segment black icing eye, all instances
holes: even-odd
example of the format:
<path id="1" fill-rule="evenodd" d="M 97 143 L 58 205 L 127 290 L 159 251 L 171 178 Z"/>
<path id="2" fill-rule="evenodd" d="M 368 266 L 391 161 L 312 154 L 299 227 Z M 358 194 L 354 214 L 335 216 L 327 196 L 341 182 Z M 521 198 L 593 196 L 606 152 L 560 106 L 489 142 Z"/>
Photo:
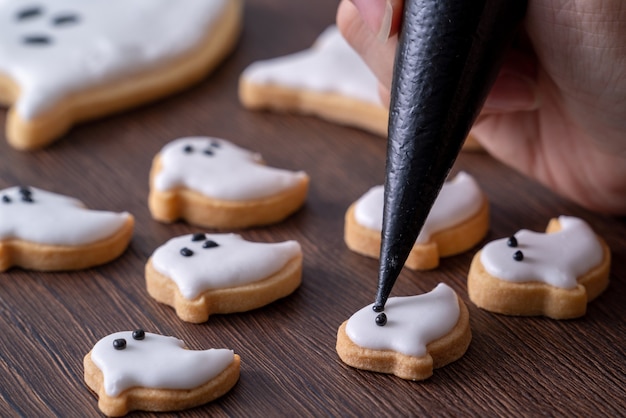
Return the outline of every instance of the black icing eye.
<path id="1" fill-rule="evenodd" d="M 79 19 L 77 15 L 71 14 L 62 14 L 53 18 L 52 23 L 56 26 L 67 26 L 78 23 Z"/>
<path id="2" fill-rule="evenodd" d="M 195 242 L 199 241 L 203 241 L 206 239 L 206 235 L 203 233 L 194 233 L 192 236 L 191 241 Z"/>
<path id="3" fill-rule="evenodd" d="M 145 331 L 142 329 L 138 329 L 134 331 L 133 330 L 132 337 L 135 340 L 143 340 L 145 337 Z"/>
<path id="4" fill-rule="evenodd" d="M 216 242 L 211 240 L 207 240 L 203 245 L 202 247 L 206 249 L 214 248 L 220 246 Z"/>
<path id="5" fill-rule="evenodd" d="M 207 155 L 208 156 L 212 156 L 214 155 L 214 151 L 212 149 L 208 148 L 204 150 L 203 149 L 203 154 Z"/>
<path id="6" fill-rule="evenodd" d="M 38 6 L 32 6 L 23 9 L 17 12 L 16 16 L 16 19 L 21 21 L 40 16 L 43 12 L 42 8 Z"/>
<path id="7" fill-rule="evenodd" d="M 216 148 L 220 148 L 221 146 L 221 144 L 217 141 L 212 141 L 210 145 L 211 147 Z"/>
<path id="8" fill-rule="evenodd" d="M 118 350 L 122 350 L 125 349 L 127 344 L 125 339 L 121 338 L 120 339 L 116 339 L 113 341 L 113 345 L 114 349 Z"/>
<path id="9" fill-rule="evenodd" d="M 513 254 L 513 258 L 514 260 L 520 262 L 518 261 L 523 261 L 524 257 L 523 252 L 518 250 Z"/>
<path id="10" fill-rule="evenodd" d="M 18 193 L 22 195 L 32 195 L 32 192 L 29 187 L 25 186 L 20 186 L 18 189 Z"/>
<path id="11" fill-rule="evenodd" d="M 186 145 L 183 149 L 184 152 L 190 154 L 188 153 L 192 153 L 194 150 L 194 149 L 191 145 Z"/>
<path id="12" fill-rule="evenodd" d="M 22 201 L 28 203 L 34 203 L 34 201 L 31 195 L 29 194 L 23 194 L 21 198 Z"/>
<path id="13" fill-rule="evenodd" d="M 508 238 L 507 242 L 507 246 L 514 248 L 518 246 L 518 241 L 515 236 L 512 236 Z"/>
<path id="14" fill-rule="evenodd" d="M 386 325 L 387 321 L 387 318 L 385 312 L 378 314 L 375 319 L 376 325 L 381 326 L 382 326 Z"/>
<path id="15" fill-rule="evenodd" d="M 52 41 L 48 36 L 44 35 L 30 35 L 22 38 L 22 42 L 28 45 L 38 46 L 42 46 L 51 44 L 53 42 Z"/>
<path id="16" fill-rule="evenodd" d="M 11 198 L 7 195 L 3 195 L 2 197 L 2 201 L 5 203 L 11 203 Z"/>
<path id="17" fill-rule="evenodd" d="M 186 247 L 184 247 L 180 250 L 180 254 L 185 257 L 189 257 L 193 255 L 194 254 L 192 250 Z"/>

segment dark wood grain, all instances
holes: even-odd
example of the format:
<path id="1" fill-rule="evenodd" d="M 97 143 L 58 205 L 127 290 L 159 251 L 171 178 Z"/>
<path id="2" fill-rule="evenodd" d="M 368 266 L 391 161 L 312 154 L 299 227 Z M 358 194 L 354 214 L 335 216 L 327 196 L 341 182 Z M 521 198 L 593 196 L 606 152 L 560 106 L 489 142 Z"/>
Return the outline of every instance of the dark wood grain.
<path id="1" fill-rule="evenodd" d="M 50 148 L 32 153 L 15 152 L 0 140 L 0 187 L 26 184 L 77 197 L 93 208 L 132 212 L 137 220 L 136 231 L 129 249 L 121 258 L 104 266 L 79 272 L 41 273 L 13 269 L 0 275 L 0 416 L 99 416 L 96 399 L 83 382 L 82 358 L 98 339 L 114 331 L 138 328 L 183 338 L 190 348 L 231 347 L 242 357 L 241 379 L 232 392 L 212 404 L 186 411 L 176 416 L 451 416 L 619 416 L 626 410 L 626 220 L 591 213 L 563 199 L 481 153 L 462 153 L 456 166 L 473 174 L 491 201 L 491 227 L 487 240 L 507 236 L 523 227 L 543 231 L 550 217 L 566 214 L 584 217 L 606 240 L 614 253 L 610 288 L 589 306 L 586 317 L 569 321 L 499 316 L 478 309 L 467 300 L 466 275 L 474 251 L 444 260 L 439 269 L 428 272 L 403 271 L 391 295 L 407 295 L 429 291 L 440 281 L 450 284 L 468 303 L 474 340 L 464 358 L 436 372 L 432 379 L 419 383 L 347 368 L 338 358 L 334 348 L 337 327 L 355 311 L 374 300 L 378 262 L 349 252 L 343 243 L 343 218 L 346 208 L 368 188 L 383 181 L 385 142 L 379 137 L 307 117 L 246 111 L 237 102 L 237 79 L 242 69 L 253 60 L 281 55 L 308 47 L 323 28 L 333 22 L 337 1 L 248 0 L 245 27 L 238 49 L 212 76 L 194 88 L 148 106 L 77 127 Z M 242 231 L 245 238 L 264 241 L 299 240 L 305 253 L 303 284 L 292 296 L 250 313 L 212 316 L 208 323 L 197 325 L 181 322 L 170 308 L 158 304 L 145 293 L 143 266 L 154 249 L 171 237 L 198 230 L 182 223 L 167 226 L 151 220 L 147 209 L 148 173 L 153 155 L 167 142 L 183 135 L 215 135 L 260 152 L 271 166 L 306 170 L 313 180 L 305 208 L 279 225 Z M 0 130 L 4 131 L 5 112 L 0 110 Z"/>

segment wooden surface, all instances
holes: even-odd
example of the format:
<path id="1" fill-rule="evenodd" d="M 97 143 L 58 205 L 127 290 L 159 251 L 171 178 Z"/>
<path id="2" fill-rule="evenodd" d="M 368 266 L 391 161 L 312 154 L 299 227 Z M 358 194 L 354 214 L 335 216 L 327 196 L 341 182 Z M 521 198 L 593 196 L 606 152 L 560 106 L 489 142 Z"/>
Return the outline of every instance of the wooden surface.
<path id="1" fill-rule="evenodd" d="M 319 32 L 334 20 L 336 1 L 295 2 L 286 0 L 250 0 L 247 4 L 245 27 L 238 49 L 213 76 L 192 89 L 152 105 L 75 128 L 65 138 L 45 150 L 33 153 L 15 152 L 0 140 L 0 187 L 30 185 L 79 198 L 92 208 L 132 212 L 138 220 L 133 241 L 124 255 L 108 265 L 80 272 L 40 273 L 13 269 L 0 275 L 0 416 L 98 416 L 97 400 L 83 382 L 82 358 L 98 339 L 112 332 L 138 328 L 182 338 L 190 348 L 231 347 L 242 357 L 241 380 L 229 394 L 214 403 L 178 414 L 182 416 L 397 416 L 402 415 L 493 416 L 497 415 L 622 416 L 626 410 L 626 220 L 591 213 L 557 196 L 482 154 L 462 154 L 457 166 L 475 176 L 491 202 L 491 227 L 487 240 L 508 236 L 522 228 L 544 230 L 550 217 L 566 214 L 585 218 L 612 248 L 613 260 L 610 288 L 589 306 L 585 318 L 567 321 L 506 317 L 479 310 L 467 300 L 466 275 L 474 250 L 442 261 L 441 268 L 426 273 L 402 272 L 392 295 L 408 295 L 426 292 L 442 281 L 451 285 L 468 304 L 474 338 L 465 356 L 421 384 L 352 369 L 339 361 L 334 348 L 337 327 L 354 312 L 374 300 L 378 262 L 349 252 L 342 241 L 343 218 L 346 207 L 370 187 L 383 181 L 385 144 L 382 138 L 307 117 L 248 112 L 239 106 L 236 93 L 238 74 L 253 60 L 281 55 L 308 47 Z M 212 316 L 208 323 L 197 325 L 181 322 L 170 307 L 159 305 L 146 294 L 143 273 L 144 264 L 153 250 L 171 237 L 199 230 L 182 223 L 166 225 L 152 221 L 147 210 L 148 174 L 152 158 L 166 142 L 185 135 L 221 136 L 262 154 L 271 166 L 306 170 L 313 180 L 305 208 L 281 224 L 241 232 L 246 239 L 264 241 L 299 240 L 305 253 L 303 284 L 292 296 L 250 313 Z M 5 112 L 0 110 L 2 132 Z"/>

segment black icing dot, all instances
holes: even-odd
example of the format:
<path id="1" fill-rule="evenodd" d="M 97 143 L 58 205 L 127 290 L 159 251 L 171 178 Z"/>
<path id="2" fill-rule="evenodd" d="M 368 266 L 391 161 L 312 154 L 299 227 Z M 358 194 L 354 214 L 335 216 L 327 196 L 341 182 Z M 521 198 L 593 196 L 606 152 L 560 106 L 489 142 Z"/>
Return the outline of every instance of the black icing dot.
<path id="1" fill-rule="evenodd" d="M 127 344 L 125 339 L 121 338 L 119 339 L 115 339 L 113 342 L 113 347 L 117 350 L 121 350 L 125 349 Z"/>
<path id="2" fill-rule="evenodd" d="M 25 186 L 20 186 L 18 190 L 18 194 L 19 193 L 22 195 L 32 195 L 32 192 L 29 187 Z"/>
<path id="3" fill-rule="evenodd" d="M 372 307 L 373 311 L 376 312 L 383 312 L 384 310 L 384 306 L 376 304 L 375 303 Z"/>
<path id="4" fill-rule="evenodd" d="M 386 325 L 387 321 L 387 317 L 385 313 L 384 312 L 377 315 L 375 321 L 377 326 L 382 326 Z"/>
<path id="5" fill-rule="evenodd" d="M 48 45 L 52 43 L 52 41 L 48 36 L 44 35 L 31 35 L 23 37 L 22 42 L 28 45 L 39 45 L 43 46 L 44 45 Z"/>
<path id="6" fill-rule="evenodd" d="M 199 241 L 203 241 L 206 239 L 206 235 L 203 233 L 194 233 L 192 236 L 191 241 L 195 242 Z"/>
<path id="7" fill-rule="evenodd" d="M 138 329 L 134 331 L 133 331 L 132 335 L 133 339 L 138 340 L 143 340 L 145 337 L 145 331 L 142 329 Z"/>
<path id="8" fill-rule="evenodd" d="M 508 238 L 507 242 L 507 246 L 514 248 L 518 246 L 518 241 L 516 237 L 514 236 L 512 236 Z"/>
<path id="9" fill-rule="evenodd" d="M 513 259 L 516 261 L 523 261 L 524 257 L 522 251 L 517 250 L 513 255 Z"/>
<path id="10" fill-rule="evenodd" d="M 204 150 L 203 149 L 203 153 L 208 156 L 212 156 L 214 155 L 214 151 L 209 148 Z"/>
<path id="11" fill-rule="evenodd" d="M 186 247 L 184 247 L 180 250 L 180 254 L 185 257 L 189 257 L 193 255 L 193 251 L 190 249 Z"/>
<path id="12" fill-rule="evenodd" d="M 202 247 L 206 249 L 218 247 L 220 245 L 214 241 L 210 240 L 207 240 L 203 245 Z"/>
<path id="13" fill-rule="evenodd" d="M 2 201 L 5 203 L 9 203 L 11 202 L 11 198 L 7 195 L 3 195 L 2 197 Z"/>
<path id="14" fill-rule="evenodd" d="M 33 6 L 22 9 L 18 13 L 17 11 L 16 18 L 18 20 L 24 20 L 40 16 L 43 12 L 42 8 L 38 6 Z"/>
<path id="15" fill-rule="evenodd" d="M 32 195 L 28 194 L 23 194 L 21 198 L 22 201 L 28 203 L 34 203 L 34 201 L 32 197 Z"/>
<path id="16" fill-rule="evenodd" d="M 193 146 L 189 145 L 186 145 L 183 149 L 184 152 L 187 153 L 192 153 L 194 150 Z"/>
<path id="17" fill-rule="evenodd" d="M 53 18 L 52 23 L 56 26 L 66 26 L 78 23 L 79 19 L 77 15 L 71 14 L 62 14 Z"/>
<path id="18" fill-rule="evenodd" d="M 216 141 L 212 141 L 210 145 L 211 147 L 216 148 L 220 148 L 221 144 L 220 143 Z"/>

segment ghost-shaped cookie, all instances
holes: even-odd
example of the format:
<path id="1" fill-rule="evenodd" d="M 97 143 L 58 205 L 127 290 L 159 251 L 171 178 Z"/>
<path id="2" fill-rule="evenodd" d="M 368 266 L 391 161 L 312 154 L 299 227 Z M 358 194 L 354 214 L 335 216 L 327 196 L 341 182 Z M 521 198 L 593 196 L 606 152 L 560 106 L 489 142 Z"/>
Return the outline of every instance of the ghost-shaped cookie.
<path id="1" fill-rule="evenodd" d="M 499 239 L 489 243 L 475 255 L 468 276 L 468 291 L 470 298 L 477 306 L 490 311 L 512 315 L 542 315 L 558 319 L 575 318 L 585 314 L 587 303 L 597 297 L 609 285 L 610 251 L 602 239 L 596 235 L 589 225 L 582 219 L 569 216 L 561 216 L 550 221 L 546 233 L 523 230 L 508 238 Z"/>
<path id="2" fill-rule="evenodd" d="M 99 397 L 98 404 L 102 412 L 109 416 L 121 416 L 133 410 L 160 411 L 171 411 L 185 409 L 209 402 L 223 395 L 233 387 L 239 378 L 240 358 L 230 349 L 189 350 L 185 348 L 184 342 L 176 338 L 145 332 L 139 329 L 134 331 L 125 331 L 113 333 L 99 340 L 84 358 L 84 377 L 87 384 Z"/>
<path id="3" fill-rule="evenodd" d="M 2 0 L 0 6 L 0 103 L 12 103 L 7 124 L 7 139 L 16 148 L 29 149 L 46 145 L 67 131 L 73 123 L 103 115 L 151 100 L 181 89 L 200 79 L 216 66 L 233 47 L 240 31 L 241 0 L 187 0 L 183 2 L 164 0 L 51 0 L 43 2 L 19 0 Z"/>
<path id="4" fill-rule="evenodd" d="M 405 265 L 411 269 L 421 270 L 437 268 L 440 258 L 455 255 L 468 250 L 478 243 L 487 233 L 489 225 L 489 217 L 488 202 L 479 186 L 472 176 L 464 172 L 459 172 L 455 177 L 444 184 L 413 247 Z M 375 258 L 380 257 L 381 233 L 383 221 L 384 191 L 383 186 L 375 186 L 367 192 L 348 208 L 345 216 L 344 239 L 348 248 L 360 254 Z"/>
<path id="5" fill-rule="evenodd" d="M 333 25 L 327 28 L 317 39 L 311 48 L 290 55 L 254 62 L 247 67 L 240 76 L 239 91 L 240 102 L 249 109 L 267 109 L 284 110 L 315 115 L 331 121 L 361 128 L 386 136 L 388 114 L 379 97 L 377 79 L 361 58 L 344 39 L 337 27 Z"/>
<path id="6" fill-rule="evenodd" d="M 197 233 L 173 238 L 155 250 L 146 265 L 146 280 L 148 292 L 155 300 L 174 307 L 178 316 L 185 321 L 198 323 L 207 321 L 210 314 L 241 312 L 261 307 L 292 293 L 301 284 L 302 264 L 302 253 L 300 245 L 295 241 L 289 241 L 274 243 L 250 242 L 235 234 L 211 234 Z"/>
<path id="7" fill-rule="evenodd" d="M 241 228 L 278 222 L 297 210 L 305 201 L 309 179 L 303 171 L 297 172 L 270 167 L 264 164 L 260 155 L 239 147 L 226 140 L 208 137 L 188 137 L 175 140 L 167 144 L 154 159 L 150 177 L 149 208 L 154 219 L 165 222 L 171 222 L 181 219 L 199 226 L 218 228 Z"/>
<path id="8" fill-rule="evenodd" d="M 393 297 L 388 299 L 383 313 L 377 313 L 372 308 L 373 304 L 367 306 L 358 311 L 339 327 L 336 349 L 340 358 L 347 364 L 356 368 L 395 375 L 401 378 L 411 380 L 422 380 L 431 376 L 434 368 L 442 367 L 460 358 L 465 352 L 471 340 L 468 311 L 465 305 L 450 287 L 442 283 L 428 293 L 413 296 Z"/>
<path id="9" fill-rule="evenodd" d="M 134 218 L 127 212 L 119 213 L 86 209 L 80 201 L 73 198 L 31 187 L 12 187 L 0 191 L 0 271 L 6 270 L 12 266 L 17 266 L 29 269 L 50 271 L 55 270 L 69 270 L 85 268 L 101 264 L 117 258 L 125 249 L 130 241 L 134 225 Z"/>

